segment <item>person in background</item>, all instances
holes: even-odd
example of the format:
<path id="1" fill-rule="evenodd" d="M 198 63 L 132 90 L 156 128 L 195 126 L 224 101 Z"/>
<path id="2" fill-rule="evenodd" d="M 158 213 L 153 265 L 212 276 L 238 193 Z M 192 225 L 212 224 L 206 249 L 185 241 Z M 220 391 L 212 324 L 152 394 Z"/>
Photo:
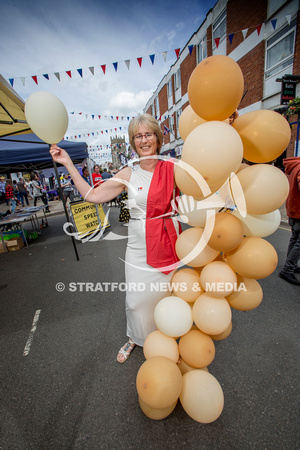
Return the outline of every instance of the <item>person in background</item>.
<path id="1" fill-rule="evenodd" d="M 6 199 L 8 202 L 9 210 L 13 213 L 15 212 L 16 208 L 16 199 L 14 191 L 13 183 L 11 179 L 6 179 L 5 190 L 5 195 Z"/>
<path id="2" fill-rule="evenodd" d="M 21 204 L 21 195 L 20 195 L 16 180 L 13 180 L 13 185 L 15 197 L 16 198 L 17 206 Z"/>
<path id="3" fill-rule="evenodd" d="M 82 177 L 90 186 L 91 184 L 89 174 L 88 167 L 86 166 L 85 165 L 82 169 Z"/>
<path id="4" fill-rule="evenodd" d="M 8 205 L 8 201 L 6 200 L 5 193 L 5 188 L 6 182 L 5 184 L 5 179 L 6 178 L 2 177 L 0 179 L 0 188 L 1 202 L 5 203 L 4 202 Z"/>
<path id="5" fill-rule="evenodd" d="M 107 172 L 107 169 L 104 169 L 102 175 L 102 177 L 103 181 L 104 181 L 112 177 L 111 173 Z"/>
<path id="6" fill-rule="evenodd" d="M 103 182 L 102 177 L 100 171 L 100 167 L 97 165 L 95 165 L 94 168 L 94 172 L 92 174 L 93 183 L 96 188 L 98 186 Z"/>
<path id="7" fill-rule="evenodd" d="M 64 178 L 61 183 L 61 186 L 63 190 L 63 193 L 65 202 L 67 202 L 68 197 L 69 198 L 69 202 L 72 202 L 74 198 L 73 187 L 70 179 L 68 174 L 66 174 L 65 173 Z"/>
<path id="8" fill-rule="evenodd" d="M 33 174 L 32 184 L 33 188 L 34 204 L 35 207 L 37 203 L 38 198 L 39 200 L 40 198 L 46 207 L 45 212 L 49 213 L 50 211 L 46 194 L 44 191 L 43 193 L 44 189 L 40 181 L 39 180 L 38 176 L 35 174 Z"/>
<path id="9" fill-rule="evenodd" d="M 17 184 L 18 190 L 20 195 L 20 199 L 23 207 L 24 207 L 24 198 L 28 207 L 29 204 L 28 197 L 27 198 L 28 191 L 27 193 L 27 188 L 23 179 L 24 178 L 19 178 L 19 182 Z"/>
<path id="10" fill-rule="evenodd" d="M 286 202 L 286 210 L 292 233 L 288 247 L 286 261 L 279 275 L 279 277 L 292 284 L 300 286 L 300 281 L 296 278 L 295 273 L 300 273 L 300 268 L 298 265 L 300 258 L 300 157 L 291 157 L 283 160 L 283 164 L 285 168 L 285 171 L 288 177 L 290 190 Z"/>

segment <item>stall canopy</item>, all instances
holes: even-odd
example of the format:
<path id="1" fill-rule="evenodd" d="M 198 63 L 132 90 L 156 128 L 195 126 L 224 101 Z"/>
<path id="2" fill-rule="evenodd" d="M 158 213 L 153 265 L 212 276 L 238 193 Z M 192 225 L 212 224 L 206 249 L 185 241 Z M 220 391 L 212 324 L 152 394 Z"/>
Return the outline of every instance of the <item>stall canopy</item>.
<path id="1" fill-rule="evenodd" d="M 12 172 L 31 170 L 40 170 L 53 167 L 53 161 L 49 151 L 49 145 L 40 140 L 35 134 L 25 134 L 27 135 L 9 136 L 4 138 L 0 138 L 0 172 Z M 63 140 L 57 144 L 58 146 L 66 150 L 69 154 L 73 162 L 77 163 L 81 162 L 88 157 L 87 144 L 84 142 L 74 142 Z"/>

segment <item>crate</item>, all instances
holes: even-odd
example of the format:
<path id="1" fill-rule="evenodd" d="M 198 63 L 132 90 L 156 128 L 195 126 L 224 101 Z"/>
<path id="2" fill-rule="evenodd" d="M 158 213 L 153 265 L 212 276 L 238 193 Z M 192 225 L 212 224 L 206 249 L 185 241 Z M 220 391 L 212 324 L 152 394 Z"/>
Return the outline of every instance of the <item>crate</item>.
<path id="1" fill-rule="evenodd" d="M 22 238 L 20 235 L 18 238 L 11 239 L 6 242 L 6 244 L 8 251 L 15 251 L 20 249 L 25 246 Z"/>

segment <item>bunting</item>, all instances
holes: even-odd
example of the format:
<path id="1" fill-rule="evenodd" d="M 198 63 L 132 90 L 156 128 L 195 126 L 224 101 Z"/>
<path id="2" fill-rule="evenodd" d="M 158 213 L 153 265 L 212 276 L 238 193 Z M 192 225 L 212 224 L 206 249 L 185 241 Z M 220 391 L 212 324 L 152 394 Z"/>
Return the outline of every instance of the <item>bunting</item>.
<path id="1" fill-rule="evenodd" d="M 82 78 L 84 77 L 84 68 L 80 68 L 76 69 L 73 69 L 61 72 L 56 72 L 52 73 L 60 83 L 61 79 L 61 73 L 66 73 L 70 79 L 74 78 L 72 72 L 77 72 L 79 77 Z M 24 77 L 12 77 L 8 79 L 12 87 L 13 87 L 16 78 L 20 78 L 21 81 L 24 87 L 27 78 L 31 78 L 38 86 L 38 75 L 32 75 L 27 77 L 23 76 Z M 229 41 L 229 45 L 232 45 L 233 39 L 235 35 L 239 32 L 241 32 L 243 36 L 243 40 L 245 40 L 247 36 L 249 29 L 247 28 L 242 30 L 231 33 L 227 35 Z M 103 64 L 99 66 L 92 66 L 88 67 L 90 73 L 94 76 L 95 74 L 95 67 L 100 67 L 102 70 L 104 76 L 106 73 L 107 64 Z M 251 28 L 257 31 L 259 37 L 263 24 L 263 23 L 255 26 Z M 277 19 L 273 19 L 269 22 L 275 32 L 277 25 Z M 149 57 L 152 65 L 154 65 L 155 58 L 156 54 L 150 54 Z M 220 43 L 220 36 L 213 39 L 217 48 L 218 48 Z M 285 16 L 288 24 L 290 25 L 292 17 L 292 14 L 288 14 Z M 138 57 L 136 60 L 141 68 L 144 57 Z M 168 53 L 169 52 L 165 51 L 161 53 L 165 63 L 167 58 Z M 119 62 L 112 63 L 114 68 L 115 72 L 118 72 Z M 50 79 L 49 73 L 45 73 L 40 76 L 49 81 Z M 194 46 L 195 45 L 188 45 L 188 51 L 191 56 Z M 130 68 L 130 59 L 124 60 L 126 66 L 129 71 Z M 180 53 L 180 48 L 174 50 L 178 60 Z M 203 45 L 207 44 L 208 41 L 202 41 L 201 44 Z"/>

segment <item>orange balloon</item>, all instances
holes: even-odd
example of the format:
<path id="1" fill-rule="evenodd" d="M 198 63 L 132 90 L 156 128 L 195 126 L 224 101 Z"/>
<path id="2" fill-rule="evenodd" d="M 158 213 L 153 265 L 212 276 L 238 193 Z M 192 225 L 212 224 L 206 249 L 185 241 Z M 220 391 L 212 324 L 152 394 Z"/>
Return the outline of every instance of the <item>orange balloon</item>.
<path id="1" fill-rule="evenodd" d="M 239 247 L 230 252 L 226 252 L 226 258 L 229 264 L 235 272 L 244 277 L 258 279 L 264 278 L 273 273 L 278 263 L 278 258 L 277 253 L 273 246 L 269 242 L 262 238 L 256 237 L 244 237 Z"/>
<path id="2" fill-rule="evenodd" d="M 191 303 L 195 301 L 198 296 L 203 292 L 203 290 L 200 284 L 200 278 L 199 273 L 195 270 L 191 268 L 185 268 L 180 270 L 176 271 L 172 278 L 171 283 L 174 293 L 179 297 L 184 300 Z"/>
<path id="3" fill-rule="evenodd" d="M 215 346 L 211 337 L 199 330 L 192 329 L 185 335 L 180 338 L 179 345 L 179 351 L 182 358 L 188 365 L 197 368 L 202 368 L 208 366 L 213 360 L 215 356 Z"/>
<path id="4" fill-rule="evenodd" d="M 274 166 L 267 164 L 255 164 L 237 173 L 237 177 L 241 185 L 245 197 L 247 212 L 249 214 L 266 214 L 280 208 L 286 200 L 289 190 L 289 184 L 286 175 L 281 170 Z"/>
<path id="5" fill-rule="evenodd" d="M 149 418 L 153 420 L 161 420 L 167 417 L 172 413 L 175 408 L 177 404 L 178 400 L 177 400 L 170 406 L 166 408 L 162 409 L 157 409 L 153 408 L 148 405 L 139 397 L 139 404 L 144 414 Z"/>
<path id="6" fill-rule="evenodd" d="M 210 262 L 216 258 L 219 252 L 215 250 L 208 246 L 206 241 L 203 235 L 203 228 L 190 228 L 182 232 L 179 236 L 176 241 L 175 247 L 176 253 L 178 257 L 183 263 L 188 265 L 192 267 L 196 267 L 203 266 Z"/>
<path id="7" fill-rule="evenodd" d="M 193 367 L 188 365 L 181 357 L 178 363 L 177 363 L 180 370 L 182 374 L 183 375 L 188 372 L 192 370 L 197 370 L 197 369 Z M 199 370 L 205 370 L 203 371 L 209 372 L 207 367 L 204 367 Z"/>
<path id="8" fill-rule="evenodd" d="M 233 215 L 229 213 L 217 213 L 215 216 L 215 221 L 212 233 L 208 243 L 210 247 L 221 252 L 233 250 L 235 248 L 240 244 L 242 240 L 244 235 L 243 226 L 241 222 L 238 218 Z M 211 219 L 208 219 L 207 224 L 209 225 Z"/>
<path id="9" fill-rule="evenodd" d="M 229 295 L 235 289 L 237 282 L 237 277 L 235 273 L 232 269 L 226 262 L 218 261 L 214 261 L 207 264 L 203 269 L 201 273 L 200 278 L 201 285 L 205 291 L 209 292 L 215 297 L 223 297 Z"/>
<path id="10" fill-rule="evenodd" d="M 232 329 L 232 322 L 230 322 L 230 323 L 226 330 L 222 333 L 215 335 L 210 335 L 210 336 L 214 341 L 218 341 L 226 339 L 231 333 Z"/>
<path id="11" fill-rule="evenodd" d="M 177 364 L 170 360 L 169 358 L 161 356 L 157 356 L 149 359 L 144 362 L 137 373 L 136 384 L 138 394 L 142 401 L 152 408 L 157 409 L 164 409 L 169 407 L 177 401 L 182 388 L 182 376 Z"/>
<path id="12" fill-rule="evenodd" d="M 195 128 L 187 137 L 183 146 L 181 160 L 197 170 L 202 176 L 210 188 L 212 192 L 216 192 L 225 182 L 232 172 L 236 172 L 240 166 L 243 155 L 243 148 L 241 139 L 238 133 L 229 125 L 223 122 L 217 121 L 211 121 L 203 124 Z"/>
<path id="13" fill-rule="evenodd" d="M 193 129 L 202 124 L 206 122 L 206 120 L 205 120 L 200 117 L 195 113 L 190 105 L 188 105 L 183 111 L 180 117 L 178 126 L 180 135 L 183 140 L 187 139 L 186 138 Z"/>
<path id="14" fill-rule="evenodd" d="M 200 295 L 193 305 L 193 318 L 196 325 L 201 331 L 209 335 L 213 335 L 222 333 L 226 330 L 229 325 L 231 321 L 232 317 L 231 309 L 227 301 L 224 297 L 216 297 L 206 292 Z"/>
<path id="15" fill-rule="evenodd" d="M 263 297 L 263 291 L 259 283 L 254 279 L 246 278 L 238 275 L 237 280 L 237 284 L 238 288 L 227 297 L 228 302 L 231 307 L 237 310 L 244 311 L 249 311 L 254 309 L 259 306 L 262 301 Z"/>
<path id="16" fill-rule="evenodd" d="M 244 149 L 244 158 L 249 161 L 257 163 L 263 163 L 271 161 L 279 157 L 287 147 L 290 141 L 291 135 L 291 129 L 286 119 L 280 114 L 274 111 L 268 110 L 259 110 L 246 113 L 240 116 L 234 121 L 233 126 L 242 138 Z"/>
<path id="17" fill-rule="evenodd" d="M 157 330 L 148 335 L 145 340 L 143 348 L 143 352 L 146 359 L 149 359 L 155 356 L 164 356 L 168 358 L 177 363 L 179 359 L 179 352 L 178 345 L 175 339 L 171 337 L 164 335 L 161 331 Z"/>
<path id="18" fill-rule="evenodd" d="M 224 397 L 222 389 L 216 378 L 212 375 L 202 370 L 194 370 L 183 375 L 183 384 L 182 391 L 180 395 L 180 401 L 187 414 L 193 419 L 201 423 L 210 423 L 216 420 L 222 412 L 224 405 Z"/>
<path id="19" fill-rule="evenodd" d="M 231 116 L 238 107 L 243 94 L 244 86 L 243 74 L 239 66 L 232 58 L 222 55 L 215 55 L 207 58 L 198 64 L 191 74 L 188 85 L 188 96 L 190 104 L 196 114 L 206 120 L 217 120 L 221 121 L 226 119 Z"/>

